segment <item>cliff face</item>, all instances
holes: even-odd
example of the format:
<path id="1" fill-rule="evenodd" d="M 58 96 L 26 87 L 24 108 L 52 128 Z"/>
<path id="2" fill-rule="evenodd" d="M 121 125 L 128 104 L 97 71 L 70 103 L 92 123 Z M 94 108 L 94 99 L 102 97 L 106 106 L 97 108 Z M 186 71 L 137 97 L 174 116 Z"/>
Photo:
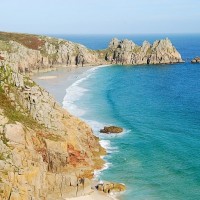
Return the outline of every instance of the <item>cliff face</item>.
<path id="1" fill-rule="evenodd" d="M 110 43 L 108 48 L 104 50 L 99 50 L 97 51 L 91 50 L 82 45 L 59 39 L 43 36 L 0 32 L 0 62 L 5 61 L 10 64 L 12 63 L 18 71 L 22 73 L 27 72 L 31 72 L 35 70 L 50 70 L 53 68 L 60 66 L 83 66 L 90 65 L 113 64 L 132 65 L 155 64 L 166 64 L 183 62 L 181 56 L 169 39 L 155 41 L 152 46 L 149 42 L 145 41 L 142 46 L 138 46 L 133 42 L 126 39 L 121 41 L 115 38 Z"/>
<path id="2" fill-rule="evenodd" d="M 183 62 L 181 56 L 172 44 L 170 40 L 168 39 L 156 41 L 155 41 L 152 46 L 149 42 L 145 41 L 144 41 L 142 46 L 138 46 L 133 42 L 125 39 L 125 40 L 120 41 L 116 38 L 111 41 L 109 46 L 107 50 L 105 50 L 105 55 L 106 53 L 105 59 L 109 62 L 113 64 L 132 65 L 153 64 L 163 64 L 176 63 Z"/>
<path id="3" fill-rule="evenodd" d="M 60 39 L 56 39 L 49 37 L 43 36 L 39 36 L 23 34 L 8 33 L 0 32 L 0 61 L 3 60 L 9 63 L 13 63 L 17 69 L 18 68 L 21 73 L 25 72 L 29 72 L 35 70 L 49 69 L 53 67 L 60 66 L 75 66 L 96 65 L 105 63 L 105 61 L 99 59 L 97 52 L 91 50 L 86 48 L 85 46 Z"/>
<path id="4" fill-rule="evenodd" d="M 91 183 L 90 181 L 93 176 L 93 171 L 102 167 L 103 163 L 99 156 L 105 153 L 101 147 L 97 138 L 93 134 L 91 129 L 82 121 L 72 116 L 60 107 L 50 95 L 31 80 L 21 74 L 13 68 L 5 64 L 0 67 L 0 147 L 0 199 L 20 200 L 35 199 L 39 200 L 48 199 L 56 199 L 73 196 L 77 196 L 89 193 L 91 189 Z"/>

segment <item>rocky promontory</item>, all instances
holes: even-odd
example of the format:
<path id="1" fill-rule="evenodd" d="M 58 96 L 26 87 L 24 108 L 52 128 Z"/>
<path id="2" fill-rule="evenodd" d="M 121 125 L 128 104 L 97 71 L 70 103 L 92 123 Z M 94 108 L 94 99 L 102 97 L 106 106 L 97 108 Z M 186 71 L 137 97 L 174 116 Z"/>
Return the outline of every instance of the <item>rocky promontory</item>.
<path id="1" fill-rule="evenodd" d="M 13 63 L 20 73 L 26 73 L 34 71 L 52 70 L 52 68 L 61 67 L 59 66 L 67 67 L 71 66 L 76 67 L 76 66 L 99 65 L 104 64 L 105 60 L 100 59 L 98 53 L 85 47 L 85 46 L 61 39 L 44 36 L 25 34 L 12 33 L 0 32 L 0 61 L 5 61 L 8 63 Z"/>
<path id="2" fill-rule="evenodd" d="M 30 199 L 45 200 L 63 199 L 67 197 L 72 197 L 84 195 L 91 192 L 91 181 L 95 169 L 101 169 L 104 163 L 100 156 L 105 154 L 105 150 L 100 146 L 98 138 L 94 136 L 90 127 L 82 121 L 70 114 L 58 105 L 52 96 L 29 78 L 20 73 L 17 66 L 1 62 L 0 71 L 0 199 L 5 200 L 26 200 Z"/>
<path id="3" fill-rule="evenodd" d="M 106 51 L 105 60 L 113 64 L 132 65 L 154 64 L 163 64 L 178 63 L 183 62 L 183 61 L 180 54 L 172 44 L 170 40 L 168 38 L 163 40 L 158 40 L 151 44 L 147 41 L 143 42 L 142 46 L 139 46 L 135 44 L 135 43 L 131 41 L 126 39 L 121 41 L 116 38 L 114 38 L 110 43 L 108 48 Z"/>
<path id="4" fill-rule="evenodd" d="M 125 39 L 120 41 L 114 37 L 110 43 L 107 49 L 101 50 L 92 50 L 82 45 L 68 41 L 45 36 L 0 32 L 0 62 L 2 61 L 14 64 L 20 73 L 28 73 L 36 71 L 51 70 L 57 67 L 70 67 L 94 65 L 110 64 L 131 65 L 158 64 L 167 64 L 183 62 L 181 56 L 169 39 L 158 40 L 151 44 L 145 40 L 141 46 L 139 46 L 132 41 Z"/>
<path id="5" fill-rule="evenodd" d="M 170 63 L 182 62 L 181 56 L 172 45 L 168 39 L 157 41 L 152 45 L 145 41 L 141 47 L 130 41 L 126 40 L 120 41 L 116 39 L 112 40 L 108 49 L 96 51 L 89 49 L 82 45 L 60 39 L 43 36 L 23 34 L 0 32 L 0 199 L 21 200 L 35 199 L 36 200 L 50 200 L 83 195 L 91 192 L 91 181 L 95 169 L 100 169 L 104 163 L 100 156 L 105 154 L 105 150 L 100 146 L 98 138 L 94 136 L 90 127 L 79 119 L 73 116 L 61 107 L 49 93 L 43 89 L 30 79 L 29 74 L 36 71 L 48 70 L 52 70 L 58 67 L 73 67 L 90 65 L 113 64 L 121 64 L 126 65 Z M 107 191 L 107 187 L 111 190 L 116 190 L 115 186 L 102 185 L 103 190 Z"/>

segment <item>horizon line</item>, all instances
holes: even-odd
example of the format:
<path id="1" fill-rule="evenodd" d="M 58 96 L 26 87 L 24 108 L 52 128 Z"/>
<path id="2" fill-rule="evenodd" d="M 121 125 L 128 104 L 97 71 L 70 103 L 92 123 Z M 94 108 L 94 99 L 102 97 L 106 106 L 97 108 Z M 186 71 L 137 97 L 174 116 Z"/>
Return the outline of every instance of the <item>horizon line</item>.
<path id="1" fill-rule="evenodd" d="M 26 32 L 10 31 L 6 31 L 0 30 L 0 32 L 14 33 L 19 34 L 25 34 L 42 35 L 163 35 L 161 34 L 166 35 L 185 35 L 192 34 L 196 35 L 200 34 L 200 32 L 179 32 L 169 33 L 171 32 L 167 33 L 168 32 L 164 33 L 158 33 L 160 32 L 154 33 L 48 33 L 32 32 Z"/>

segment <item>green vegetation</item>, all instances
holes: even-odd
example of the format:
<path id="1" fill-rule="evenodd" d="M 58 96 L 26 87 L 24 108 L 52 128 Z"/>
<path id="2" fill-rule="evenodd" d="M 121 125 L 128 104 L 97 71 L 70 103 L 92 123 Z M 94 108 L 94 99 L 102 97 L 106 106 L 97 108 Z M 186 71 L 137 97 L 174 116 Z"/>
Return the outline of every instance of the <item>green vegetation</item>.
<path id="1" fill-rule="evenodd" d="M 8 144 L 9 140 L 8 140 L 3 133 L 2 135 L 1 133 L 0 138 L 5 145 L 8 146 Z M 0 159 L 1 161 L 1 157 Z"/>
<path id="2" fill-rule="evenodd" d="M 0 32 L 0 40 L 5 43 L 7 43 L 12 40 L 17 42 L 23 45 L 28 48 L 36 50 L 39 50 L 45 43 L 46 42 L 39 37 L 39 36 L 28 34 L 9 33 L 5 32 Z"/>
<path id="3" fill-rule="evenodd" d="M 9 78 L 12 74 L 12 70 L 7 66 L 3 67 L 5 66 L 0 66 L 0 83 L 3 81 L 7 83 L 8 83 L 9 79 L 8 81 Z"/>
<path id="4" fill-rule="evenodd" d="M 0 50 L 3 51 L 11 52 L 11 45 L 6 41 L 4 41 L 0 40 Z M 1 58 L 3 58 L 1 55 L 0 57 L 1 57 L 0 59 L 0 60 L 4 60 L 2 59 Z"/>
<path id="5" fill-rule="evenodd" d="M 41 126 L 30 116 L 25 115 L 25 114 L 20 111 L 17 111 L 10 101 L 4 93 L 2 93 L 2 87 L 0 90 L 0 109 L 1 107 L 4 111 L 5 116 L 8 118 L 10 123 L 20 122 L 21 123 L 28 127 L 32 128 L 35 127 L 40 128 Z"/>
<path id="6" fill-rule="evenodd" d="M 36 86 L 36 83 L 28 78 L 29 77 L 24 77 L 24 84 L 27 86 L 32 87 Z"/>
<path id="7" fill-rule="evenodd" d="M 135 48 L 133 50 L 134 53 L 139 53 L 141 49 L 141 47 L 139 46 L 135 46 Z"/>
<path id="8" fill-rule="evenodd" d="M 0 152 L 0 160 L 4 160 L 4 156 L 2 152 Z"/>
<path id="9" fill-rule="evenodd" d="M 147 54 L 152 54 L 152 49 L 150 47 L 147 51 Z"/>
<path id="10" fill-rule="evenodd" d="M 10 67 L 8 66 L 5 67 L 1 66 L 0 69 L 0 109 L 1 107 L 4 111 L 5 116 L 8 118 L 10 123 L 12 123 L 19 122 L 23 124 L 27 127 L 34 128 L 32 127 L 39 128 L 43 128 L 43 126 L 39 124 L 29 115 L 28 116 L 28 111 L 24 113 L 24 112 L 19 111 L 19 109 L 16 109 L 12 102 L 9 99 L 6 95 L 4 90 L 2 86 L 2 83 L 6 84 L 6 87 L 9 92 L 15 94 L 15 101 L 18 102 L 18 95 L 19 95 L 17 90 L 12 84 L 10 80 L 12 73 L 12 71 Z M 29 77 L 25 77 L 24 80 L 26 85 L 27 85 L 30 87 L 32 87 L 36 85 L 36 83 L 28 78 Z"/>

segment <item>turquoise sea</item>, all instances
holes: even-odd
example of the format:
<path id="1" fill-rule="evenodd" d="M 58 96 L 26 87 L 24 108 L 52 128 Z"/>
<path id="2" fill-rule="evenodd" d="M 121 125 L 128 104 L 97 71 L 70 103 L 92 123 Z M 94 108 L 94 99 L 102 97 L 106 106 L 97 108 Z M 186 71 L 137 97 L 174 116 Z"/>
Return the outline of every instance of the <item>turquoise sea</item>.
<path id="1" fill-rule="evenodd" d="M 108 154 L 104 159 L 107 163 L 104 170 L 97 174 L 100 179 L 125 183 L 128 190 L 117 197 L 121 200 L 200 200 L 200 64 L 191 65 L 189 61 L 194 57 L 200 54 L 200 35 L 120 35 L 119 38 L 125 38 L 132 39 L 136 44 L 141 44 L 143 40 L 153 41 L 168 36 L 179 51 L 186 62 L 182 64 L 147 66 L 118 66 L 95 68 L 86 72 L 84 76 L 67 89 L 66 95 L 63 104 L 69 111 L 85 120 L 93 127 L 95 134 L 101 138 L 102 145 L 107 148 Z M 106 36 L 70 36 L 60 35 L 60 37 L 77 42 L 82 43 L 93 49 L 98 49 L 105 48 L 112 37 L 111 35 Z M 97 132 L 105 125 L 115 125 L 123 127 L 125 130 L 122 135 L 104 135 Z"/>

